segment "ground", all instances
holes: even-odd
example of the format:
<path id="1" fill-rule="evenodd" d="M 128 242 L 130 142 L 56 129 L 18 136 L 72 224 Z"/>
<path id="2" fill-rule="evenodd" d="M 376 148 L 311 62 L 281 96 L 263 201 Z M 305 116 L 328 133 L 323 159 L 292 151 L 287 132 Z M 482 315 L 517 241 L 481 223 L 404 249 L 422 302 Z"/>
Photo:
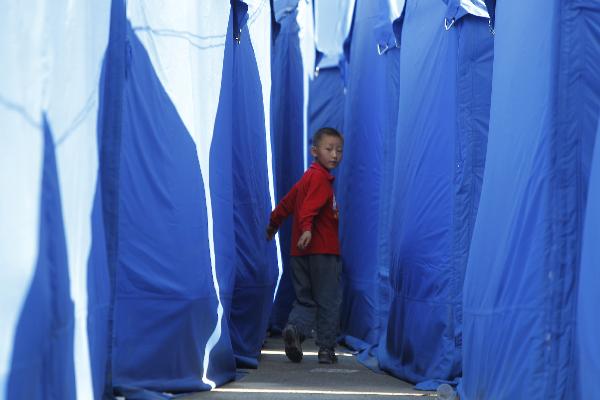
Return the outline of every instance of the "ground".
<path id="1" fill-rule="evenodd" d="M 292 363 L 286 357 L 283 351 L 283 342 L 281 338 L 269 338 L 263 349 L 258 369 L 254 370 L 243 370 L 244 375 L 241 379 L 218 388 L 211 392 L 206 392 L 185 397 L 185 400 L 201 400 L 205 399 L 226 400 L 242 399 L 247 400 L 298 400 L 302 399 L 329 400 L 362 399 L 374 400 L 397 399 L 424 399 L 436 398 L 433 393 L 414 390 L 412 385 L 385 374 L 378 374 L 361 365 L 351 353 L 343 349 L 338 349 L 339 363 L 331 365 L 317 364 L 317 350 L 313 343 L 304 342 L 304 357 L 301 363 Z"/>

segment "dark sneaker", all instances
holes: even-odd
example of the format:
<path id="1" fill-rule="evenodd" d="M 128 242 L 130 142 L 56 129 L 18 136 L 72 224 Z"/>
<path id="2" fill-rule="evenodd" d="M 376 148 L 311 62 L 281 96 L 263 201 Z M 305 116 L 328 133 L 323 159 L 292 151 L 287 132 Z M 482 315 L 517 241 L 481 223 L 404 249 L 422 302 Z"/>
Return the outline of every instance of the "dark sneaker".
<path id="1" fill-rule="evenodd" d="M 295 326 L 291 325 L 287 325 L 282 332 L 283 339 L 284 339 L 285 350 L 286 356 L 293 362 L 298 363 L 303 359 L 303 354 L 301 344 L 301 338 Z"/>
<path id="2" fill-rule="evenodd" d="M 320 348 L 318 354 L 318 362 L 322 364 L 332 364 L 337 363 L 338 360 L 336 355 L 334 349 L 328 348 Z"/>

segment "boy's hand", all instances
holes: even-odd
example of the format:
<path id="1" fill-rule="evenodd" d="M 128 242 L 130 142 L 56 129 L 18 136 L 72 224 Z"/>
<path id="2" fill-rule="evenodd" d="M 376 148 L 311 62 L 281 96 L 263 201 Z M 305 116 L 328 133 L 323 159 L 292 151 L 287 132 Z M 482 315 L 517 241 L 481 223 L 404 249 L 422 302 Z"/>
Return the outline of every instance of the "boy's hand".
<path id="1" fill-rule="evenodd" d="M 312 238 L 312 235 L 310 231 L 304 231 L 301 236 L 297 244 L 297 246 L 300 250 L 304 250 L 309 245 Z"/>
<path id="2" fill-rule="evenodd" d="M 268 241 L 272 240 L 275 235 L 278 229 L 270 224 L 269 224 L 266 230 L 266 238 Z"/>

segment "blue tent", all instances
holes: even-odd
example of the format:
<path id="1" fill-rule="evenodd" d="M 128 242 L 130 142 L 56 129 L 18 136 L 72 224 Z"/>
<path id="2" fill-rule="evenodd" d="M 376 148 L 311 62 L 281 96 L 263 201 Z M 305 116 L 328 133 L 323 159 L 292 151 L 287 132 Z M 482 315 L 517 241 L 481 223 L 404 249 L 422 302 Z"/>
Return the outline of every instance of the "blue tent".
<path id="1" fill-rule="evenodd" d="M 2 250 L 3 280 L 14 288 L 1 299 L 10 312 L 3 312 L 1 398 L 45 398 L 50 391 L 60 398 L 101 398 L 104 392 L 183 391 L 206 390 L 234 379 L 236 365 L 256 366 L 281 270 L 276 243 L 263 240 L 264 225 L 275 202 L 270 126 L 270 30 L 271 14 L 268 1 L 234 2 L 217 7 L 189 2 L 178 9 L 165 10 L 148 4 L 117 1 L 108 6 L 59 3 L 50 8 L 27 9 L 12 5 L 3 16 L 2 52 L 11 62 L 3 65 L 2 74 L 15 79 L 2 81 L 2 132 L 11 133 L 2 147 L 5 171 L 21 168 L 2 180 L 2 188 L 17 185 L 3 209 L 3 239 L 18 230 L 19 247 L 3 240 Z M 23 19 L 42 22 L 40 30 L 25 33 L 17 22 Z M 185 18 L 189 11 L 200 16 L 195 22 Z M 12 43 L 29 50 L 17 53 Z M 67 21 L 82 22 L 91 19 L 95 23 L 83 25 Z M 32 199 L 19 205 L 19 198 Z"/>
<path id="2" fill-rule="evenodd" d="M 600 222 L 600 196 L 600 151 L 595 147 L 593 161 L 590 176 L 590 182 L 588 200 L 586 208 L 583 234 L 582 239 L 582 250 L 577 309 L 577 334 L 575 341 L 578 346 L 576 350 L 578 355 L 576 368 L 579 372 L 579 379 L 575 383 L 578 389 L 578 397 L 584 397 L 586 392 L 592 392 L 598 388 L 598 382 L 596 378 L 600 373 L 600 351 L 598 347 L 597 334 L 598 328 L 597 307 L 599 294 L 595 284 L 600 281 L 598 265 L 600 254 L 595 244 L 599 234 Z M 599 138 L 598 133 L 595 140 Z"/>
<path id="3" fill-rule="evenodd" d="M 387 301 L 385 293 L 388 283 L 388 265 L 382 266 L 385 250 L 389 244 L 388 233 L 389 212 L 392 195 L 387 193 L 392 176 L 399 87 L 399 59 L 400 53 L 393 30 L 392 23 L 395 18 L 387 0 L 367 2 L 357 1 L 351 35 L 346 46 L 348 84 L 346 96 L 344 129 L 345 141 L 345 159 L 339 170 L 338 199 L 342 209 L 340 230 L 344 263 L 344 301 L 342 307 L 342 331 L 348 343 L 358 341 L 371 344 L 376 343 L 379 338 L 381 319 L 385 318 Z"/>
<path id="4" fill-rule="evenodd" d="M 406 3 L 401 33 L 399 105 L 393 181 L 388 191 L 392 195 L 389 276 L 391 293 L 389 318 L 379 343 L 379 365 L 393 374 L 413 382 L 421 382 L 431 379 L 448 380 L 457 377 L 461 372 L 462 320 L 461 309 L 462 281 L 465 271 L 473 223 L 476 216 L 485 155 L 491 83 L 493 43 L 486 19 L 467 12 L 451 2 L 447 5 L 434 0 Z"/>
<path id="5" fill-rule="evenodd" d="M 571 398 L 577 386 L 576 349 L 577 301 L 580 276 L 582 233 L 590 175 L 590 164 L 600 113 L 600 70 L 595 61 L 600 53 L 600 2 L 578 4 L 555 2 L 502 2 L 496 7 L 494 76 L 488 149 L 480 207 L 474 231 L 464 288 L 463 394 L 465 398 Z M 589 360 L 586 349 L 580 355 Z M 585 377 L 588 373 L 586 367 L 580 371 Z M 580 387 L 583 393 L 591 387 Z M 582 322 L 591 320 L 585 315 Z"/>
<path id="6" fill-rule="evenodd" d="M 312 10 L 297 6 L 299 1 L 275 1 L 273 9 L 275 27 L 273 37 L 272 66 L 272 101 L 271 116 L 273 151 L 276 187 L 276 201 L 280 201 L 302 175 L 306 166 L 305 156 L 307 145 L 306 117 L 307 111 L 307 85 L 312 69 L 307 69 L 314 61 L 314 55 L 303 53 L 304 47 L 300 37 L 302 20 L 312 15 Z M 292 283 L 289 274 L 289 261 L 291 233 L 291 221 L 287 220 L 280 229 L 278 235 L 281 242 L 281 249 L 283 272 L 270 320 L 270 331 L 280 332 L 286 323 L 294 299 Z M 303 29 L 303 36 L 312 36 Z"/>
<path id="7" fill-rule="evenodd" d="M 597 388 L 600 360 L 597 332 L 600 153 L 596 145 L 600 120 L 600 0 L 555 1 L 433 0 L 235 0 L 219 2 L 179 1 L 177 8 L 137 0 L 88 3 L 59 0 L 38 6 L 7 4 L 0 16 L 0 276 L 0 398 L 100 399 L 115 393 L 138 398 L 162 398 L 162 394 L 210 390 L 236 378 L 236 367 L 255 368 L 268 329 L 275 332 L 284 326 L 293 296 L 287 272 L 290 244 L 289 225 L 270 243 L 263 238 L 270 211 L 307 168 L 311 133 L 328 124 L 345 134 L 345 155 L 335 183 L 340 210 L 344 293 L 339 336 L 367 365 L 431 390 L 442 381 L 456 382 L 462 399 L 567 398 L 587 396 Z"/>

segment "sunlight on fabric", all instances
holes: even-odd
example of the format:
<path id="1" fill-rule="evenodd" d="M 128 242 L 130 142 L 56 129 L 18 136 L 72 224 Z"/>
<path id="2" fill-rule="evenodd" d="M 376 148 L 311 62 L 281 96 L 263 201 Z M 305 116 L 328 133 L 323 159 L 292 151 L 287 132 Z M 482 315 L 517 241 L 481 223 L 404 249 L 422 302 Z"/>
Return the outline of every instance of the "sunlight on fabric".
<path id="1" fill-rule="evenodd" d="M 314 74 L 315 64 L 314 37 L 314 32 L 312 28 L 313 24 L 312 18 L 313 14 L 312 4 L 301 0 L 298 4 L 298 12 L 297 16 L 298 26 L 301 27 L 299 34 L 301 51 L 304 69 L 304 76 L 303 85 L 304 89 L 303 102 L 303 148 L 304 170 L 308 168 L 308 142 L 309 138 L 308 125 L 308 105 L 309 83 L 313 78 Z"/>
<path id="2" fill-rule="evenodd" d="M 259 389 L 237 388 L 218 388 L 211 390 L 215 392 L 234 393 L 254 393 L 277 394 L 292 394 L 321 395 L 359 396 L 401 396 L 420 397 L 429 396 L 429 394 L 424 393 L 392 392 L 380 392 L 358 391 L 347 391 L 325 390 L 311 390 L 289 389 Z"/>
<path id="3" fill-rule="evenodd" d="M 271 69 L 270 71 L 271 49 L 269 46 L 271 38 L 271 31 L 263 28 L 269 26 L 271 16 L 267 9 L 268 2 L 263 1 L 256 5 L 250 4 L 250 11 L 252 15 L 250 19 L 249 30 L 253 45 L 256 57 L 256 61 L 259 65 L 259 71 L 263 96 L 263 106 L 265 111 L 265 115 L 271 115 Z M 269 192 L 271 203 L 271 209 L 275 209 L 275 186 L 273 168 L 273 162 L 271 136 L 271 122 L 270 118 L 265 118 L 265 124 L 267 156 L 267 164 Z M 276 283 L 272 298 L 274 303 L 276 298 L 283 272 L 283 263 L 280 246 L 280 239 L 278 233 L 275 238 L 278 274 Z"/>
<path id="4" fill-rule="evenodd" d="M 484 0 L 461 0 L 460 5 L 470 14 L 481 17 L 485 18 L 489 18 L 489 14 L 486 6 Z"/>
<path id="5" fill-rule="evenodd" d="M 263 350 L 262 349 L 261 354 L 268 355 L 285 355 L 285 351 L 267 350 Z M 304 357 L 305 356 L 316 356 L 319 354 L 316 352 L 306 352 L 307 351 L 303 352 Z M 351 357 L 354 355 L 350 353 L 340 353 L 336 352 L 337 356 Z"/>
<path id="6" fill-rule="evenodd" d="M 93 367 L 104 368 L 101 359 L 94 359 L 89 336 L 94 337 L 101 314 L 94 300 L 87 299 L 90 288 L 88 273 L 95 257 L 91 254 L 93 225 L 92 217 L 99 169 L 97 144 L 98 90 L 105 51 L 108 42 L 110 15 L 110 3 L 93 3 L 61 1 L 53 3 L 53 18 L 48 18 L 48 46 L 52 48 L 51 67 L 48 86 L 44 91 L 48 97 L 44 102 L 51 105 L 47 110 L 49 124 L 54 136 L 68 260 L 70 294 L 74 305 L 75 314 L 73 339 L 76 387 L 77 398 L 94 398 Z"/>
<path id="7" fill-rule="evenodd" d="M 392 21 L 400 17 L 404 11 L 405 4 L 405 0 L 388 0 L 388 2 L 390 10 L 390 16 Z"/>

